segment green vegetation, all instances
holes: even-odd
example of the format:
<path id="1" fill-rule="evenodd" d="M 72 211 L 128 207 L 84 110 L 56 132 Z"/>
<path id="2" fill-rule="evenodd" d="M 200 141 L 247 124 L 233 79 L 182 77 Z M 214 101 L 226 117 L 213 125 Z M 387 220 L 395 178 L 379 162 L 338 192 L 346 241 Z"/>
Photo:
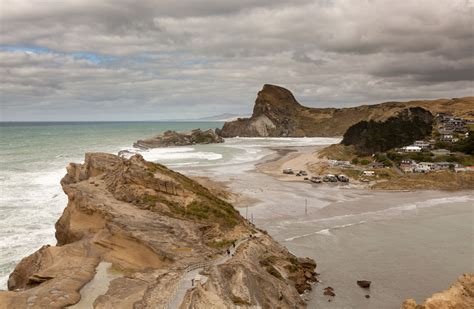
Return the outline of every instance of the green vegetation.
<path id="1" fill-rule="evenodd" d="M 403 110 L 397 116 L 391 117 L 383 122 L 377 122 L 372 120 L 368 121 L 361 121 L 350 127 L 345 133 L 341 143 L 344 145 L 353 145 L 359 155 L 368 155 L 379 152 L 383 152 L 398 147 L 411 144 L 416 140 L 421 139 L 431 134 L 433 118 L 430 112 L 422 108 L 417 107 Z"/>
<path id="2" fill-rule="evenodd" d="M 219 249 L 226 248 L 231 246 L 235 240 L 234 239 L 230 240 L 229 240 L 225 239 L 227 240 L 214 241 L 207 243 L 208 246 L 214 248 Z"/>
<path id="3" fill-rule="evenodd" d="M 274 276 L 275 277 L 279 279 L 283 279 L 282 275 L 280 273 L 276 268 L 271 265 L 270 265 L 266 267 L 267 272 Z"/>
<path id="4" fill-rule="evenodd" d="M 452 144 L 450 148 L 449 149 L 454 152 L 460 152 L 471 155 L 474 155 L 474 131 L 470 131 L 468 137 L 466 138 L 461 139 L 457 142 Z"/>
<path id="5" fill-rule="evenodd" d="M 276 262 L 277 258 L 276 256 L 268 256 L 266 257 L 259 262 L 261 266 L 270 266 Z"/>
<path id="6" fill-rule="evenodd" d="M 142 196 L 140 201 L 142 205 L 143 204 L 144 204 L 148 206 L 154 207 L 156 204 L 160 199 L 158 196 L 146 194 Z"/>
<path id="7" fill-rule="evenodd" d="M 232 294 L 231 298 L 234 304 L 240 306 L 244 306 L 246 307 L 251 306 L 251 302 L 250 304 L 249 302 L 244 300 L 239 297 Z"/>
<path id="8" fill-rule="evenodd" d="M 161 202 L 169 206 L 169 208 L 172 213 L 170 215 L 202 221 L 210 222 L 219 224 L 222 228 L 232 228 L 243 220 L 237 210 L 235 210 L 231 204 L 222 200 L 214 195 L 209 190 L 193 180 L 179 173 L 170 170 L 162 165 L 150 162 L 146 162 L 147 170 L 152 173 L 158 172 L 171 177 L 182 185 L 184 190 L 192 191 L 196 196 L 195 200 L 185 207 L 161 197 L 152 198 L 148 197 L 144 197 L 146 201 L 150 203 L 157 199 L 156 201 Z"/>
<path id="9" fill-rule="evenodd" d="M 291 273 L 297 272 L 299 268 L 297 268 L 299 267 L 293 264 L 288 264 L 284 266 L 286 267 L 285 268 Z"/>
<path id="10" fill-rule="evenodd" d="M 388 167 L 392 167 L 393 165 L 392 163 L 385 153 L 376 153 L 374 156 L 375 161 L 381 163 L 385 166 Z"/>

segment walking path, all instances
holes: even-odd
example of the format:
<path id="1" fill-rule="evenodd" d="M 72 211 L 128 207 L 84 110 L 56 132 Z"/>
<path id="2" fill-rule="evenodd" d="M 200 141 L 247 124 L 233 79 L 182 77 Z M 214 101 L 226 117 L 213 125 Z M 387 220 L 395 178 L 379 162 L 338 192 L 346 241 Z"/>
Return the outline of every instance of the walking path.
<path id="1" fill-rule="evenodd" d="M 231 259 L 233 255 L 239 247 L 239 246 L 247 241 L 252 238 L 247 237 L 237 241 L 235 247 L 232 246 L 228 249 L 230 253 L 219 259 L 193 265 L 187 268 L 183 277 L 182 278 L 168 304 L 167 308 L 172 309 L 179 308 L 188 290 L 194 287 L 198 283 L 196 282 L 193 283 L 193 279 L 196 279 L 198 275 L 200 277 L 199 283 L 203 284 L 207 281 L 208 277 L 204 275 L 199 275 L 199 274 L 205 267 L 221 265 Z M 254 237 L 258 237 L 260 235 L 255 233 Z"/>

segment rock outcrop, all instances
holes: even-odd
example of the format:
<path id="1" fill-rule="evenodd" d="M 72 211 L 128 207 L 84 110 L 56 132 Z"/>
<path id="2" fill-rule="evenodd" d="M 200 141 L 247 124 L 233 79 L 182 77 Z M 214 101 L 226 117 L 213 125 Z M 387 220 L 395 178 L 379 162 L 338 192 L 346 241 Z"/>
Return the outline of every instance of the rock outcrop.
<path id="1" fill-rule="evenodd" d="M 152 138 L 147 139 L 143 140 L 139 140 L 135 142 L 133 146 L 139 148 L 145 149 L 154 148 L 174 146 L 183 146 L 197 144 L 203 144 L 220 143 L 224 142 L 223 138 L 216 134 L 215 130 L 211 129 L 204 131 L 196 129 L 189 132 L 178 132 L 169 130 L 163 133 Z"/>
<path id="2" fill-rule="evenodd" d="M 226 122 L 221 130 L 216 130 L 221 137 L 283 137 L 287 136 L 291 137 L 318 136 L 322 137 L 335 136 L 342 136 L 350 126 L 364 120 L 383 121 L 395 115 L 402 110 L 413 107 L 421 107 L 435 114 L 439 112 L 447 112 L 468 119 L 474 119 L 474 97 L 403 102 L 388 102 L 379 104 L 345 108 L 310 108 L 301 105 L 289 90 L 278 86 L 266 84 L 258 94 L 255 103 L 252 116 L 248 118 L 241 118 L 230 122 Z"/>
<path id="3" fill-rule="evenodd" d="M 474 274 L 464 274 L 458 278 L 456 282 L 447 290 L 442 292 L 436 293 L 431 297 L 425 300 L 424 304 L 417 305 L 416 301 L 412 299 L 405 300 L 402 305 L 402 309 L 467 309 L 474 308 Z"/>
<path id="4" fill-rule="evenodd" d="M 209 308 L 209 304 L 225 307 L 252 306 L 290 308 L 306 306 L 298 294 L 311 287 L 310 282 L 315 281 L 315 262 L 309 259 L 298 259 L 264 232 L 258 230 L 240 216 L 234 208 L 194 181 L 161 165 L 145 161 L 139 154 L 125 160 L 112 154 L 91 153 L 86 155 L 84 164 L 70 164 L 61 184 L 69 199 L 68 204 L 56 225 L 57 246 L 44 246 L 20 262 L 10 276 L 8 283 L 9 291 L 0 291 L 0 308 L 61 308 L 78 303 L 83 307 L 108 308 L 164 308 L 173 300 L 183 308 Z M 201 264 L 208 281 L 200 283 L 177 299 L 176 291 L 188 269 Z M 226 250 L 236 242 L 240 243 L 232 257 L 226 254 Z M 104 265 L 110 265 L 105 275 L 101 270 Z"/>
<path id="5" fill-rule="evenodd" d="M 432 132 L 433 117 L 431 113 L 423 108 L 416 107 L 400 111 L 397 115 L 389 118 L 385 121 L 378 122 L 373 120 L 369 121 L 362 121 L 350 127 L 344 134 L 341 144 L 348 146 L 353 144 L 358 154 L 363 155 L 370 155 L 377 152 L 383 152 L 398 147 L 409 145 L 418 140 L 422 140 Z"/>

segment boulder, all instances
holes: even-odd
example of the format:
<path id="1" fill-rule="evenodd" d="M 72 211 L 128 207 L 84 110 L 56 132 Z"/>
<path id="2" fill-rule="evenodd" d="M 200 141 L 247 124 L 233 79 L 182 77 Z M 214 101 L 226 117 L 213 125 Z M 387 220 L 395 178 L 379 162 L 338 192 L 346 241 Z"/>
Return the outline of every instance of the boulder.
<path id="1" fill-rule="evenodd" d="M 371 282 L 372 281 L 364 280 L 359 280 L 358 282 L 357 280 L 357 285 L 361 287 L 362 288 L 370 288 Z"/>

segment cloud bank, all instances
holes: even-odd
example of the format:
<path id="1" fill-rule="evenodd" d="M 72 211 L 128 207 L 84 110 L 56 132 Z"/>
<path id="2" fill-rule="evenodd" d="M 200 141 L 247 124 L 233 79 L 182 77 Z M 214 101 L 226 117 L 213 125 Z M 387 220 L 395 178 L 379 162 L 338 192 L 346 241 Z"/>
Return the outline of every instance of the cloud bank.
<path id="1" fill-rule="evenodd" d="M 473 3 L 465 0 L 440 1 L 330 0 L 311 1 L 305 0 L 178 1 L 86 0 L 55 1 L 25 0 L 3 0 L 0 9 L 0 76 L 1 120 L 148 120 L 194 118 L 227 112 L 247 114 L 251 111 L 256 93 L 265 82 L 288 87 L 304 105 L 319 107 L 334 106 L 339 107 L 393 100 L 424 98 L 457 97 L 473 94 L 474 58 Z"/>

